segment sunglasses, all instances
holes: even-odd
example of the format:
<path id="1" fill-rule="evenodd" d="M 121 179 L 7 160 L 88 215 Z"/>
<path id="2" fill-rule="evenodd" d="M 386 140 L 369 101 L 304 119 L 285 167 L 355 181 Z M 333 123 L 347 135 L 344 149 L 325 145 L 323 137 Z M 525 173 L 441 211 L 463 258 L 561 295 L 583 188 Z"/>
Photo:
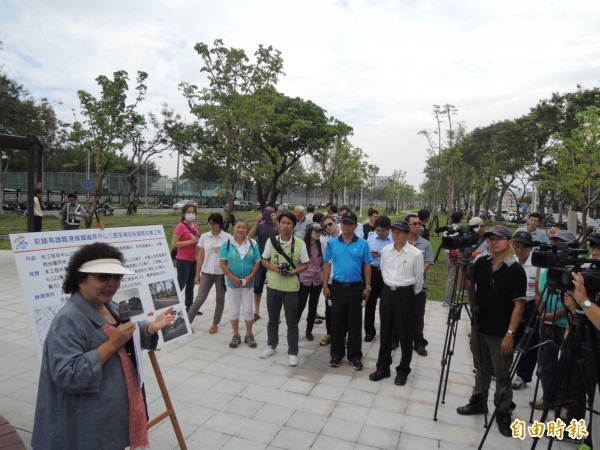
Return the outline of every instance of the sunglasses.
<path id="1" fill-rule="evenodd" d="M 99 274 L 91 274 L 94 276 L 101 282 L 105 282 L 104 283 L 108 282 L 112 279 L 114 281 L 120 282 L 122 279 L 124 275 L 122 274 L 112 274 L 103 273 Z"/>
<path id="2" fill-rule="evenodd" d="M 325 223 L 324 226 L 327 227 L 333 226 L 335 225 L 334 222 L 328 222 L 330 223 Z"/>

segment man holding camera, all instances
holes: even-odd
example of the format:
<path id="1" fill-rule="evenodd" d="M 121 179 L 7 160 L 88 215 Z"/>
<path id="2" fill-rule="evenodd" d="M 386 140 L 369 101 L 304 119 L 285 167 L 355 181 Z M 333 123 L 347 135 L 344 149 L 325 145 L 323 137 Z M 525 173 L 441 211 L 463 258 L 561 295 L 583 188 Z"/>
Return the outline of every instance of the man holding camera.
<path id="1" fill-rule="evenodd" d="M 279 235 L 268 240 L 262 255 L 262 264 L 267 270 L 267 309 L 269 318 L 267 327 L 268 341 L 268 346 L 260 356 L 263 360 L 275 354 L 279 338 L 279 324 L 281 309 L 283 305 L 287 327 L 289 366 L 297 366 L 298 342 L 299 337 L 297 312 L 298 306 L 298 293 L 300 286 L 299 280 L 297 275 L 308 268 L 309 256 L 303 240 L 293 236 L 293 231 L 296 224 L 296 216 L 290 212 L 282 212 L 278 218 Z"/>
<path id="2" fill-rule="evenodd" d="M 457 408 L 458 415 L 487 414 L 487 398 L 491 380 L 492 368 L 496 377 L 496 385 L 494 400 L 498 412 L 496 418 L 501 435 L 509 437 L 513 434 L 510 427 L 513 407 L 512 398 L 512 387 L 510 381 L 510 368 L 512 364 L 515 343 L 514 336 L 522 318 L 527 282 L 525 271 L 518 263 L 515 256 L 510 257 L 510 247 L 512 239 L 512 232 L 504 226 L 497 225 L 484 234 L 488 241 L 490 255 L 476 259 L 470 272 L 469 283 L 474 292 L 475 305 L 473 309 L 475 325 L 471 329 L 471 349 L 477 371 L 475 387 L 467 405 Z"/>

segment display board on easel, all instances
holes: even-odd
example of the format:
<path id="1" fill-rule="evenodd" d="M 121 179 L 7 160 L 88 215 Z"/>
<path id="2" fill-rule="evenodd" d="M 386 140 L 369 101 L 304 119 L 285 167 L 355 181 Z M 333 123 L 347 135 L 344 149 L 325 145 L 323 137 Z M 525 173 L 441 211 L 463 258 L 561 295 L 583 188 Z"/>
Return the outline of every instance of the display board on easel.
<path id="1" fill-rule="evenodd" d="M 145 320 L 152 321 L 156 315 L 171 307 L 176 317 L 172 324 L 159 332 L 159 346 L 176 341 L 191 333 L 191 327 L 186 314 L 184 297 L 179 288 L 164 230 L 161 226 L 128 227 L 11 234 L 10 239 L 25 301 L 39 363 L 42 358 L 44 341 L 53 318 L 57 312 L 68 300 L 70 295 L 62 293 L 62 285 L 70 258 L 81 246 L 97 242 L 104 242 L 120 249 L 125 257 L 125 266 L 136 273 L 135 275 L 125 276 L 118 291 L 112 299 L 116 304 L 124 300 L 129 304 L 131 320 L 140 321 Z M 185 443 L 154 352 L 149 352 L 150 360 L 160 387 L 167 410 L 156 418 L 148 422 L 148 429 L 166 418 L 170 417 L 180 448 L 185 449 Z"/>

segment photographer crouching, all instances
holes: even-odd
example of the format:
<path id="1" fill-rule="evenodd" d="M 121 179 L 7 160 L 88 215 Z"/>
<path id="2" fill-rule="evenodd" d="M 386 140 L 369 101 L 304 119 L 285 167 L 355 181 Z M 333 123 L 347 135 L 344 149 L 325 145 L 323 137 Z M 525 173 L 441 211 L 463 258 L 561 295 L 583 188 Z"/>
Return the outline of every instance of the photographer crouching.
<path id="1" fill-rule="evenodd" d="M 491 380 L 492 367 L 496 377 L 496 387 L 494 399 L 498 411 L 496 419 L 500 433 L 507 437 L 511 437 L 512 410 L 516 407 L 512 401 L 512 387 L 509 381 L 515 343 L 514 336 L 523 314 L 527 283 L 525 271 L 518 263 L 515 257 L 510 255 L 510 248 L 512 240 L 512 232 L 504 226 L 497 225 L 483 235 L 488 239 L 489 255 L 479 257 L 474 261 L 469 278 L 468 283 L 474 291 L 474 302 L 476 306 L 476 326 L 471 327 L 471 349 L 477 370 L 475 387 L 467 405 L 457 408 L 457 413 L 463 415 L 487 414 L 487 398 Z"/>

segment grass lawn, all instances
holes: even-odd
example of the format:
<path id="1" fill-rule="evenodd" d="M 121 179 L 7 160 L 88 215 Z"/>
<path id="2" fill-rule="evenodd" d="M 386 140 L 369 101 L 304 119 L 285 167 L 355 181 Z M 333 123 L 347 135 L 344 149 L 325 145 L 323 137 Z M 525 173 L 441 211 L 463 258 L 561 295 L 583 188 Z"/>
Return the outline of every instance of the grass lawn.
<path id="1" fill-rule="evenodd" d="M 174 228 L 179 221 L 181 216 L 178 212 L 171 212 L 167 214 L 142 214 L 127 216 L 120 209 L 117 214 L 113 216 L 101 217 L 107 228 L 116 227 L 155 225 L 163 225 L 167 236 L 171 236 Z M 427 274 L 428 298 L 440 301 L 444 300 L 447 271 L 444 260 L 443 249 L 436 263 L 430 269 Z M 5 236 L 10 233 L 27 232 L 27 218 L 8 213 L 0 216 L 0 235 Z M 60 215 L 44 216 L 43 225 L 43 231 L 57 231 L 62 230 Z M 197 219 L 200 225 L 201 232 L 208 231 L 207 220 L 209 213 L 202 210 L 198 211 Z M 236 218 L 244 218 L 249 220 L 249 227 L 260 212 L 235 212 Z M 432 230 L 431 241 L 435 257 L 441 242 L 441 236 L 436 236 Z M 11 249 L 8 239 L 1 239 L 0 244 L 0 249 L 5 250 Z M 446 215 L 438 215 L 440 225 L 446 224 Z M 404 214 L 391 216 L 392 222 L 404 218 Z M 514 232 L 516 228 L 515 224 L 498 223 L 507 226 Z M 487 225 L 488 229 L 497 223 L 492 222 Z"/>

